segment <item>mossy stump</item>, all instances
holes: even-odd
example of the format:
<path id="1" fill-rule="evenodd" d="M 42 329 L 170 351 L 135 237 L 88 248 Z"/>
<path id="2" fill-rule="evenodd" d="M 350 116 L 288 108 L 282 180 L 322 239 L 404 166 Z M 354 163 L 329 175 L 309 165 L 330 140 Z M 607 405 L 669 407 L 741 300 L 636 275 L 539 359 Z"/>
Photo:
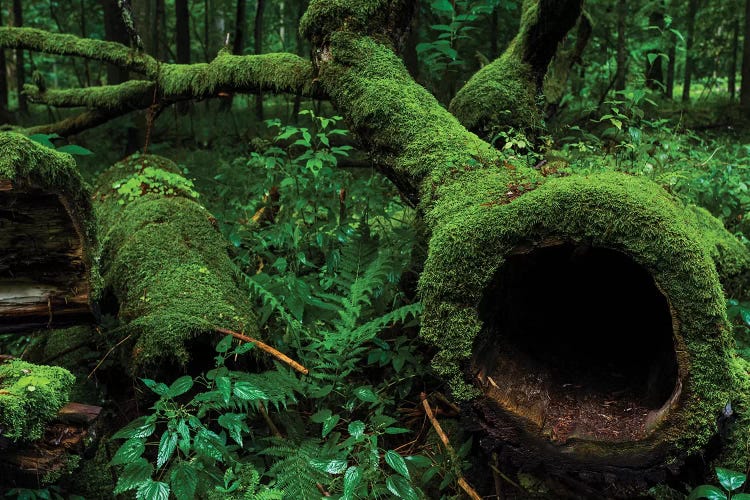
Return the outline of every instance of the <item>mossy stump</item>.
<path id="1" fill-rule="evenodd" d="M 257 339 L 258 334 L 256 320 L 247 291 L 242 289 L 239 274 L 231 261 L 229 245 L 219 231 L 217 221 L 197 200 L 197 194 L 172 161 L 154 155 L 135 155 L 116 164 L 100 176 L 94 196 L 102 242 L 101 271 L 104 282 L 102 313 L 116 317 L 120 321 L 119 334 L 133 348 L 124 360 L 135 372 L 154 374 L 184 369 L 191 362 L 195 362 L 198 371 L 211 365 L 214 352 L 212 347 L 220 338 L 216 331 L 217 327 L 245 333 Z M 132 182 L 137 183 L 135 191 L 120 189 Z"/>
<path id="2" fill-rule="evenodd" d="M 71 325 L 92 322 L 91 250 L 95 244 L 88 190 L 76 169 L 75 163 L 71 156 L 60 153 L 36 143 L 21 135 L 0 132 L 0 333 Z"/>

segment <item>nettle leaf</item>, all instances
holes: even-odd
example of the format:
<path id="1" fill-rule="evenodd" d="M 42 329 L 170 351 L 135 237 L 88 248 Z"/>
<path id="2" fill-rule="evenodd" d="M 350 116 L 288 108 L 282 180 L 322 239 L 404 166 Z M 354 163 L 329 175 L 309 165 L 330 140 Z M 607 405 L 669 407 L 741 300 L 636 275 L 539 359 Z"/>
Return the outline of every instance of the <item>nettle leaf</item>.
<path id="1" fill-rule="evenodd" d="M 360 484 L 362 476 L 360 469 L 356 466 L 350 466 L 346 471 L 344 477 L 344 496 L 349 498 L 353 497 L 355 491 L 358 485 Z"/>
<path id="2" fill-rule="evenodd" d="M 153 380 L 149 379 L 141 379 L 144 384 L 155 393 L 160 396 L 166 396 L 168 392 L 169 388 L 163 383 L 158 383 Z"/>
<path id="3" fill-rule="evenodd" d="M 169 388 L 167 395 L 173 398 L 181 395 L 187 392 L 191 389 L 193 385 L 193 381 L 192 377 L 188 376 L 183 376 L 174 381 Z"/>
<path id="4" fill-rule="evenodd" d="M 173 493 L 178 500 L 191 500 L 195 498 L 195 494 L 198 482 L 198 477 L 197 472 L 194 467 L 190 462 L 182 461 L 172 468 L 170 476 L 170 482 Z"/>
<path id="5" fill-rule="evenodd" d="M 365 424 L 361 421 L 357 420 L 352 422 L 348 425 L 348 431 L 350 435 L 356 439 L 358 439 L 363 436 L 365 429 Z"/>
<path id="6" fill-rule="evenodd" d="M 146 438 L 152 435 L 156 427 L 152 417 L 143 416 L 136 419 L 113 435 L 112 439 Z"/>
<path id="7" fill-rule="evenodd" d="M 139 458 L 145 450 L 145 444 L 141 438 L 131 438 L 122 444 L 110 462 L 113 465 L 127 464 Z"/>
<path id="8" fill-rule="evenodd" d="M 216 379 L 216 386 L 218 391 L 221 395 L 225 404 L 229 403 L 231 396 L 231 381 L 228 377 L 222 376 Z"/>
<path id="9" fill-rule="evenodd" d="M 217 344 L 215 348 L 216 352 L 221 353 L 225 353 L 230 349 L 232 345 L 233 337 L 229 335 L 224 336 Z"/>
<path id="10" fill-rule="evenodd" d="M 322 433 L 322 437 L 326 437 L 335 427 L 338 423 L 341 417 L 337 414 L 330 417 L 323 422 Z"/>
<path id="11" fill-rule="evenodd" d="M 139 500 L 169 500 L 170 487 L 166 483 L 149 480 L 138 489 L 136 497 Z"/>
<path id="12" fill-rule="evenodd" d="M 178 436 L 177 434 L 167 430 L 162 435 L 159 446 L 157 456 L 157 468 L 160 468 L 170 460 L 177 446 Z"/>
<path id="13" fill-rule="evenodd" d="M 386 480 L 386 485 L 389 491 L 391 492 L 399 498 L 411 500 L 418 500 L 418 495 L 411 485 L 408 480 L 401 476 L 389 476 Z"/>
<path id="14" fill-rule="evenodd" d="M 730 492 L 738 489 L 746 482 L 746 475 L 742 473 L 719 467 L 716 467 L 716 473 L 721 485 Z"/>
<path id="15" fill-rule="evenodd" d="M 67 154 L 83 156 L 95 154 L 92 151 L 84 147 L 77 145 L 65 145 L 58 148 L 57 149 L 58 152 L 69 153 Z"/>
<path id="16" fill-rule="evenodd" d="M 154 470 L 153 465 L 143 458 L 139 458 L 127 464 L 120 475 L 115 489 L 113 494 L 119 494 L 134 489 L 139 488 L 142 484 L 151 479 Z"/>
<path id="17" fill-rule="evenodd" d="M 403 457 L 396 452 L 392 450 L 388 450 L 385 454 L 385 460 L 387 464 L 391 466 L 394 470 L 407 479 L 411 479 L 410 478 L 409 472 Z"/>
<path id="18" fill-rule="evenodd" d="M 190 451 L 191 447 L 190 432 L 187 424 L 184 419 L 180 419 L 176 427 L 176 430 L 179 437 L 178 445 L 183 454 L 187 455 Z"/>
<path id="19" fill-rule="evenodd" d="M 727 495 L 722 490 L 715 486 L 711 485 L 704 485 L 694 488 L 688 497 L 689 500 L 705 499 L 712 500 L 727 500 Z"/>
<path id="20" fill-rule="evenodd" d="M 362 387 L 355 388 L 353 392 L 356 397 L 362 401 L 367 402 L 374 403 L 379 401 L 379 397 L 375 394 L 370 386 L 362 386 Z"/>
<path id="21" fill-rule="evenodd" d="M 342 459 L 334 459 L 330 460 L 310 460 L 310 466 L 316 469 L 329 474 L 335 475 L 343 473 L 347 468 L 347 461 Z"/>
<path id="22" fill-rule="evenodd" d="M 243 445 L 242 435 L 242 431 L 249 432 L 249 429 L 245 421 L 247 417 L 244 414 L 229 413 L 223 414 L 218 418 L 218 424 L 228 430 L 231 438 L 241 446 Z"/>

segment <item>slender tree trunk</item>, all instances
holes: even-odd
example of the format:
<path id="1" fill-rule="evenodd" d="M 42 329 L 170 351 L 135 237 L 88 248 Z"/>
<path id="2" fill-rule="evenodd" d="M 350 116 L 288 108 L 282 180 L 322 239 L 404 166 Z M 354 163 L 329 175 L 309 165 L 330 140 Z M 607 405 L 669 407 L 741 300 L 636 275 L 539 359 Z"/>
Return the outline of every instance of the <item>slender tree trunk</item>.
<path id="1" fill-rule="evenodd" d="M 167 55 L 166 32 L 166 9 L 165 0 L 156 0 L 155 9 L 155 15 L 153 16 L 152 31 L 152 43 L 155 57 L 161 60 L 165 60 Z"/>
<path id="2" fill-rule="evenodd" d="M 405 64 L 409 72 L 414 79 L 418 79 L 419 73 L 419 61 L 416 47 L 419 42 L 419 16 L 415 15 L 404 47 L 402 55 Z"/>
<path id="3" fill-rule="evenodd" d="M 86 18 L 87 16 L 86 8 L 86 4 L 85 0 L 79 0 L 80 18 L 80 29 L 82 38 L 88 38 Z M 84 66 L 85 82 L 87 87 L 91 85 L 91 76 L 90 63 L 88 60 L 84 60 Z"/>
<path id="4" fill-rule="evenodd" d="M 728 90 L 730 103 L 734 102 L 736 94 L 736 80 L 739 46 L 739 31 L 740 27 L 739 18 L 735 18 L 732 29 L 732 42 L 728 75 Z"/>
<path id="5" fill-rule="evenodd" d="M 242 55 L 244 52 L 246 35 L 247 19 L 247 4 L 246 0 L 237 0 L 236 11 L 236 17 L 235 34 L 233 42 L 233 53 L 237 55 Z"/>
<path id="6" fill-rule="evenodd" d="M 646 86 L 651 89 L 657 89 L 663 92 L 666 88 L 664 80 L 663 63 L 662 58 L 659 54 L 663 51 L 659 48 L 648 51 L 647 55 L 645 72 L 646 80 Z M 665 25 L 665 21 L 663 9 L 663 5 L 659 5 L 655 11 L 650 14 L 649 19 L 649 25 L 663 31 Z"/>
<path id="7" fill-rule="evenodd" d="M 254 54 L 262 54 L 263 30 L 263 15 L 265 7 L 265 0 L 257 0 L 256 14 L 254 24 Z M 264 120 L 263 97 L 262 92 L 259 92 L 256 97 L 256 116 L 259 121 Z"/>
<path id="8" fill-rule="evenodd" d="M 26 97 L 22 92 L 25 81 L 24 50 L 20 49 L 16 49 L 16 82 L 18 98 L 18 108 L 20 112 L 25 113 L 28 111 L 28 107 Z M 13 25 L 19 27 L 23 25 L 23 10 L 21 0 L 13 0 Z"/>
<path id="9" fill-rule="evenodd" d="M 625 32 L 626 25 L 627 9 L 626 0 L 618 0 L 617 7 L 617 36 L 616 57 L 617 67 L 614 86 L 615 91 L 619 91 L 624 90 L 626 81 L 627 59 Z"/>
<path id="10" fill-rule="evenodd" d="M 100 0 L 104 14 L 104 22 L 105 40 L 117 42 L 125 45 L 129 45 L 129 37 L 116 2 L 111 0 Z M 107 65 L 107 83 L 111 85 L 125 82 L 129 79 L 128 71 L 118 66 L 112 65 Z"/>
<path id="11" fill-rule="evenodd" d="M 190 48 L 190 40 L 189 21 L 190 16 L 188 8 L 188 0 L 175 0 L 176 30 L 176 62 L 180 64 L 189 64 L 191 59 Z"/>
<path id="12" fill-rule="evenodd" d="M 742 80 L 740 92 L 740 99 L 741 109 L 747 112 L 750 112 L 750 0 L 746 0 L 745 17 L 745 28 L 743 49 Z"/>
<path id="13" fill-rule="evenodd" d="M 499 56 L 498 39 L 499 32 L 498 28 L 499 22 L 499 7 L 496 6 L 493 10 L 490 19 L 490 25 L 489 29 L 490 35 L 490 51 L 489 60 L 495 60 Z M 418 17 L 418 15 L 414 17 Z"/>
<path id="14" fill-rule="evenodd" d="M 669 99 L 673 99 L 674 90 L 675 74 L 676 43 L 676 36 L 670 32 L 669 38 L 668 59 L 667 66 L 666 89 L 665 91 L 666 95 Z"/>
<path id="15" fill-rule="evenodd" d="M 682 97 L 682 102 L 689 102 L 690 98 L 690 90 L 694 65 L 694 58 L 692 52 L 694 44 L 695 34 L 695 21 L 699 5 L 699 0 L 689 0 L 689 4 L 687 18 L 686 58 L 685 64 L 684 81 Z"/>
<path id="16" fill-rule="evenodd" d="M 0 49 L 0 112 L 4 115 L 8 108 L 8 92 L 7 69 L 6 54 L 4 49 Z M 0 26 L 3 25 L 2 17 L 3 7 L 2 2 L 0 2 Z"/>

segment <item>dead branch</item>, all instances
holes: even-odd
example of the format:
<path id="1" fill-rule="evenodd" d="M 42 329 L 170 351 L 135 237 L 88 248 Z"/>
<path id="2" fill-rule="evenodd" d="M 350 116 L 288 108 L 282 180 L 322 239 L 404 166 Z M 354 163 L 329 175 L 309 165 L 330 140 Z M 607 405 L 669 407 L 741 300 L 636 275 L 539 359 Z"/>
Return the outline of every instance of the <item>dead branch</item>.
<path id="1" fill-rule="evenodd" d="M 265 352 L 272 355 L 280 361 L 286 364 L 302 374 L 307 375 L 310 371 L 300 364 L 274 348 L 256 339 L 231 330 L 216 327 L 215 331 L 226 335 L 230 335 L 242 341 L 252 343 Z"/>

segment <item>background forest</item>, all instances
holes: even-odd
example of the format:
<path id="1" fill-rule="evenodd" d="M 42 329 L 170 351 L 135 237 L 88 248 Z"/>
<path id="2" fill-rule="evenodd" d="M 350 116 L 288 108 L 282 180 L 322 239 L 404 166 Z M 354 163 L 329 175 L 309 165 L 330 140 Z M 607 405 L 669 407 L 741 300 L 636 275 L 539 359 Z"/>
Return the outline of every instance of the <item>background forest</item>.
<path id="1" fill-rule="evenodd" d="M 466 424 L 447 384 L 430 364 L 436 349 L 418 336 L 422 306 L 417 283 L 428 249 L 418 207 L 375 167 L 358 137 L 325 96 L 233 92 L 161 106 L 155 102 L 120 109 L 115 106 L 77 121 L 81 110 L 49 98 L 53 91 L 128 83 L 134 72 L 93 60 L 8 48 L 0 51 L 0 123 L 48 148 L 72 154 L 86 182 L 111 190 L 120 206 L 148 192 L 168 196 L 178 192 L 204 205 L 231 248 L 232 272 L 258 317 L 257 338 L 296 362 L 296 367 L 260 349 L 238 330 L 214 337 L 210 348 L 134 366 L 118 311 L 103 306 L 96 330 L 77 327 L 40 334 L 0 333 L 0 354 L 69 369 L 77 378 L 69 400 L 102 407 L 98 442 L 53 471 L 29 480 L 0 469 L 0 491 L 12 498 L 239 498 L 462 498 L 477 489 L 484 498 L 556 497 L 549 484 L 532 472 L 501 467 L 497 456 L 480 450 L 481 428 Z M 545 118 L 533 132 L 516 126 L 496 131 L 490 139 L 507 163 L 561 176 L 616 171 L 650 179 L 684 202 L 706 208 L 746 247 L 750 245 L 750 0 L 586 0 L 581 17 L 560 45 L 546 75 L 536 103 Z M 165 63 L 209 63 L 223 50 L 239 55 L 289 52 L 308 59 L 313 48 L 298 28 L 308 0 L 130 0 L 132 26 L 127 26 L 114 0 L 0 0 L 0 26 L 33 28 L 135 46 Z M 420 3 L 401 56 L 411 76 L 447 107 L 472 75 L 501 55 L 517 34 L 522 12 L 521 0 L 426 0 Z M 682 498 L 704 481 L 718 484 L 697 491 L 705 495 L 740 491 L 746 470 L 717 469 L 709 457 L 643 493 L 655 498 Z M 725 289 L 738 357 L 750 361 L 750 299 L 746 280 Z M 144 288 L 128 300 L 161 311 L 174 304 Z M 177 257 L 168 251 L 151 255 L 157 267 Z M 0 442 L 0 461 L 10 462 L 7 444 Z M 133 154 L 112 177 L 107 168 Z M 101 217 L 114 224 L 117 204 Z M 442 424 L 445 434 L 436 431 L 433 417 Z M 210 273 L 203 266 L 183 272 Z M 40 438 L 38 428 L 22 438 Z"/>

